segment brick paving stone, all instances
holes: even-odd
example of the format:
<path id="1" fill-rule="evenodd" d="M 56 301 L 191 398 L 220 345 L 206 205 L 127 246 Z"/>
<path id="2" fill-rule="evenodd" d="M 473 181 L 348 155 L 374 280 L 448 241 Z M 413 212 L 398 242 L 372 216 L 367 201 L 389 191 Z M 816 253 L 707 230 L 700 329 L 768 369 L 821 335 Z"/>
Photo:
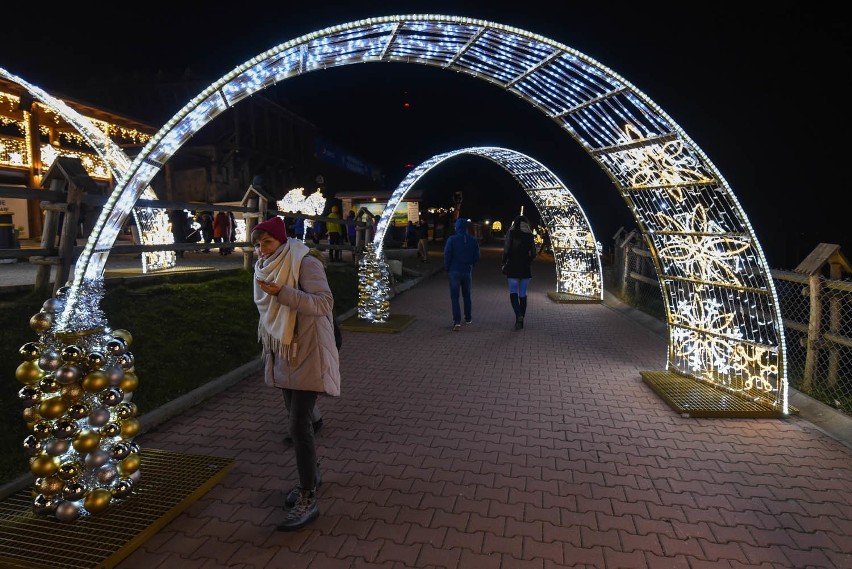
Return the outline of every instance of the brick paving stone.
<path id="1" fill-rule="evenodd" d="M 564 550 L 564 558 L 567 565 L 572 567 L 581 566 L 588 566 L 601 568 L 605 567 L 605 562 L 603 548 L 599 546 L 591 547 L 578 547 L 571 544 L 566 544 Z"/>
<path id="2" fill-rule="evenodd" d="M 456 569 L 460 567 L 459 563 L 461 556 L 462 550 L 458 548 L 447 549 L 445 548 L 435 548 L 428 544 L 424 544 L 414 566 L 417 567 L 431 567 L 449 569 Z"/>
<path id="3" fill-rule="evenodd" d="M 474 567 L 478 569 L 500 569 L 502 560 L 500 554 L 483 554 L 475 552 L 462 548 L 458 566 L 461 568 Z"/>
<path id="4" fill-rule="evenodd" d="M 357 558 L 362 559 L 368 562 L 374 562 L 378 557 L 379 553 L 384 545 L 384 540 L 378 539 L 369 540 L 348 535 L 343 542 L 342 546 L 334 552 L 323 552 L 326 554 L 344 559 L 349 558 Z"/>

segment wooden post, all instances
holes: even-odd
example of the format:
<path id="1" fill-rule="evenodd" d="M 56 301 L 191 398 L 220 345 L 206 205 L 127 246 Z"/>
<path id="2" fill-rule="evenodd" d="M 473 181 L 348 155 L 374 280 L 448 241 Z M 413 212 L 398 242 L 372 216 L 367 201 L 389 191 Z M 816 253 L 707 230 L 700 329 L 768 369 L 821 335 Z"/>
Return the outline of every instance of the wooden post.
<path id="1" fill-rule="evenodd" d="M 629 260 L 629 240 L 625 239 L 620 246 L 622 264 L 621 271 L 620 298 L 625 299 L 626 297 L 626 293 L 628 277 L 630 271 Z"/>
<path id="2" fill-rule="evenodd" d="M 52 204 L 48 202 L 41 202 L 40 207 L 45 210 L 42 232 L 41 248 L 50 251 L 52 255 L 56 249 L 56 236 L 58 229 L 59 217 L 62 209 L 64 209 L 64 203 L 62 208 L 50 207 L 58 204 Z M 43 264 L 39 263 L 37 268 L 34 286 L 34 290 L 41 293 L 46 293 L 50 279 L 52 268 L 52 264 Z M 64 191 L 65 180 L 55 179 L 51 181 L 50 190 L 55 192 Z"/>
<path id="3" fill-rule="evenodd" d="M 841 315 L 841 297 L 836 290 L 830 293 L 829 300 L 829 332 L 834 335 L 840 335 Z M 840 365 L 840 351 L 838 347 L 833 341 L 828 344 L 828 375 L 827 382 L 829 387 L 835 387 L 838 381 Z M 842 276 L 842 268 L 839 263 L 833 262 L 830 265 L 830 280 L 840 280 Z"/>
<path id="4" fill-rule="evenodd" d="M 801 389 L 804 393 L 808 393 L 813 389 L 814 377 L 819 356 L 821 309 L 821 278 L 819 274 L 809 276 L 810 315 L 809 319 L 806 352 L 806 356 Z"/>
<path id="5" fill-rule="evenodd" d="M 74 260 L 73 254 L 78 230 L 79 216 L 82 193 L 82 188 L 73 183 L 69 183 L 66 202 L 67 206 L 62 227 L 59 248 L 59 263 L 53 289 L 54 293 L 61 287 L 65 285 L 69 277 Z"/>

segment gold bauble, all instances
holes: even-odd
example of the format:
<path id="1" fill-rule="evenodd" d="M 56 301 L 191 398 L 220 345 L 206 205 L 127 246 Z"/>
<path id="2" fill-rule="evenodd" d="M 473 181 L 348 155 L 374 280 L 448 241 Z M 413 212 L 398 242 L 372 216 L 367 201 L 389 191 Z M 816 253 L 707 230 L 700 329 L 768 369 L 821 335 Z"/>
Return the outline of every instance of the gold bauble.
<path id="1" fill-rule="evenodd" d="M 88 512 L 95 513 L 100 512 L 107 508 L 112 498 L 112 495 L 110 491 L 105 489 L 95 489 L 88 494 L 84 500 L 83 505 Z"/>
<path id="2" fill-rule="evenodd" d="M 79 401 L 83 398 L 85 392 L 81 385 L 74 382 L 73 384 L 65 385 L 61 388 L 60 393 L 62 399 L 68 403 L 75 403 Z"/>
<path id="3" fill-rule="evenodd" d="M 84 378 L 82 382 L 82 386 L 85 391 L 94 393 L 101 391 L 109 385 L 109 379 L 106 373 L 101 370 L 95 370 L 88 373 Z"/>
<path id="4" fill-rule="evenodd" d="M 124 372 L 124 377 L 119 384 L 119 388 L 122 389 L 125 394 L 135 391 L 138 386 L 139 380 L 135 373 L 131 371 Z"/>
<path id="5" fill-rule="evenodd" d="M 48 419 L 56 419 L 62 416 L 65 412 L 67 408 L 66 404 L 61 397 L 52 397 L 41 402 L 38 407 L 40 415 Z"/>
<path id="6" fill-rule="evenodd" d="M 30 326 L 35 332 L 40 333 L 44 332 L 50 329 L 53 319 L 52 315 L 44 312 L 39 312 L 31 317 L 30 322 Z"/>
<path id="7" fill-rule="evenodd" d="M 35 487 L 39 493 L 47 495 L 52 495 L 59 492 L 63 489 L 65 482 L 55 475 L 36 479 Z"/>
<path id="8" fill-rule="evenodd" d="M 112 336 L 120 338 L 124 340 L 128 346 L 132 343 L 133 338 L 130 332 L 124 329 L 118 329 L 113 331 Z"/>
<path id="9" fill-rule="evenodd" d="M 139 420 L 135 418 L 131 418 L 121 421 L 121 434 L 123 438 L 128 439 L 132 438 L 139 432 L 141 425 Z"/>
<path id="10" fill-rule="evenodd" d="M 94 431 L 88 430 L 84 430 L 75 437 L 73 441 L 73 446 L 76 451 L 82 454 L 86 454 L 98 448 L 100 441 L 100 434 Z"/>
<path id="11" fill-rule="evenodd" d="M 32 384 L 38 382 L 43 377 L 44 373 L 35 361 L 28 360 L 21 363 L 16 370 L 16 379 L 23 384 Z"/>
<path id="12" fill-rule="evenodd" d="M 30 472 L 37 477 L 50 477 L 57 473 L 59 466 L 59 459 L 44 454 L 40 454 L 30 461 Z"/>
<path id="13" fill-rule="evenodd" d="M 122 475 L 127 476 L 137 471 L 140 465 L 141 460 L 138 454 L 132 453 L 128 456 L 118 464 L 118 470 Z"/>

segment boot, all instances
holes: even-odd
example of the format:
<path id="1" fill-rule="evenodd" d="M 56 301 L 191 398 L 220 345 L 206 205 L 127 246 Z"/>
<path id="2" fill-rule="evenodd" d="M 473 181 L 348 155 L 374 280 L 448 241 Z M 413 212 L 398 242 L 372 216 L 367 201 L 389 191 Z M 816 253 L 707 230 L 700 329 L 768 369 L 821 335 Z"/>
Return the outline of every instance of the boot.
<path id="1" fill-rule="evenodd" d="M 517 293 L 510 293 L 510 302 L 512 306 L 516 318 L 521 316 L 521 309 L 519 301 L 519 297 Z"/>
<path id="2" fill-rule="evenodd" d="M 527 297 L 525 296 L 523 297 L 519 297 L 520 315 L 523 319 L 525 316 L 527 305 Z"/>
<path id="3" fill-rule="evenodd" d="M 319 514 L 318 500 L 316 494 L 316 489 L 299 489 L 299 494 L 294 506 L 287 511 L 285 518 L 281 523 L 276 526 L 276 531 L 294 531 L 300 529 L 315 520 Z"/>
<path id="4" fill-rule="evenodd" d="M 515 326 L 515 330 L 518 330 L 523 328 L 523 324 L 524 318 L 523 316 L 518 316 L 516 317 Z"/>
<path id="5" fill-rule="evenodd" d="M 298 499 L 299 494 L 302 489 L 301 485 L 297 485 L 290 490 L 285 498 L 284 504 L 286 508 L 291 508 L 295 505 Z M 321 486 L 322 482 L 319 466 L 319 462 L 317 462 L 317 467 L 316 474 L 314 490 L 318 489 Z"/>

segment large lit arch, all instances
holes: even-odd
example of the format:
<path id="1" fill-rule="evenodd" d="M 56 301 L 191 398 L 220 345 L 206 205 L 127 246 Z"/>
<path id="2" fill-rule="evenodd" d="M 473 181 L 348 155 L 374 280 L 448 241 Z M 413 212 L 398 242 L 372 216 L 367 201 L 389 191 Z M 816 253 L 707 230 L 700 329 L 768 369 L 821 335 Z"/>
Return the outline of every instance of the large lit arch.
<path id="1" fill-rule="evenodd" d="M 394 191 L 381 215 L 376 229 L 375 248 L 370 252 L 381 258 L 384 238 L 395 209 L 416 183 L 431 170 L 446 160 L 462 155 L 482 156 L 500 166 L 513 177 L 532 200 L 549 232 L 556 266 L 557 292 L 578 297 L 599 300 L 603 300 L 602 269 L 596 240 L 587 218 L 577 201 L 562 181 L 543 164 L 524 154 L 510 149 L 495 147 L 469 147 L 444 153 L 431 157 L 412 169 Z M 359 303 L 359 314 L 375 311 L 360 307 L 368 298 Z"/>
<path id="2" fill-rule="evenodd" d="M 76 129 L 106 164 L 118 184 L 123 181 L 131 161 L 122 149 L 88 119 L 59 99 L 52 96 L 40 88 L 0 67 L 0 77 L 21 86 L 46 106 L 55 112 Z M 133 209 L 133 214 L 140 232 L 140 236 L 143 244 L 172 244 L 174 241 L 166 211 L 162 209 L 146 207 Z M 142 254 L 142 271 L 165 269 L 175 267 L 176 257 L 174 251 L 153 251 Z M 144 199 L 156 200 L 157 196 L 150 187 L 146 186 L 141 195 Z"/>
<path id="3" fill-rule="evenodd" d="M 605 170 L 632 212 L 652 252 L 666 309 L 669 333 L 668 368 L 675 372 L 710 382 L 720 387 L 741 391 L 788 414 L 784 340 L 778 301 L 763 251 L 738 200 L 720 172 L 693 140 L 650 98 L 618 74 L 588 56 L 546 37 L 487 21 L 443 15 L 401 15 L 367 19 L 328 28 L 285 42 L 243 63 L 205 89 L 166 123 L 130 165 L 128 178 L 113 192 L 80 258 L 58 325 L 71 329 L 92 326 L 92 317 L 82 307 L 94 305 L 87 288 L 98 286 L 110 248 L 123 221 L 145 187 L 179 147 L 208 122 L 251 94 L 303 73 L 356 63 L 388 61 L 423 64 L 476 76 L 523 99 L 557 123 Z"/>

